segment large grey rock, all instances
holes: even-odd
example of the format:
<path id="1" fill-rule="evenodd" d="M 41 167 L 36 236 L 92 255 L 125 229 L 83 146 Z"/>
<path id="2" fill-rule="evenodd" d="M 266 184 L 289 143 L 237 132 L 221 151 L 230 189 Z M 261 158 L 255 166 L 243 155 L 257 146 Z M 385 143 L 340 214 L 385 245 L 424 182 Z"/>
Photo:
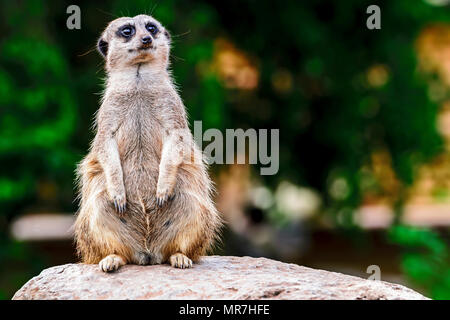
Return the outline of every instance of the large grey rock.
<path id="1" fill-rule="evenodd" d="M 77 264 L 68 264 L 49 268 L 30 280 L 14 295 L 13 299 L 211 299 L 428 299 L 418 293 L 401 285 L 378 281 L 368 280 L 343 274 L 313 269 L 293 264 L 288 264 L 264 258 L 217 256 L 204 257 L 203 259 L 191 269 L 176 269 L 166 265 L 143 266 L 129 265 L 123 267 L 114 273 L 107 274 L 100 271 L 97 265 Z"/>

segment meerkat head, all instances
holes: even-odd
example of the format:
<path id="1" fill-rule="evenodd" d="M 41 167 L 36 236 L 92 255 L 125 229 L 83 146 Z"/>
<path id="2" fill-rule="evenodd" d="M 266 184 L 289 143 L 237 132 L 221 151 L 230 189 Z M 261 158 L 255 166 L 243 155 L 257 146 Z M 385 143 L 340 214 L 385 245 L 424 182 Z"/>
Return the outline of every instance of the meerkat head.
<path id="1" fill-rule="evenodd" d="M 146 15 L 140 15 L 133 17 L 122 17 L 110 22 L 98 41 L 98 51 L 103 55 L 106 60 L 106 67 L 108 71 L 134 65 L 143 64 L 150 64 L 157 68 L 162 68 L 166 69 L 169 61 L 170 41 L 170 36 L 168 32 L 157 20 L 150 16 Z"/>

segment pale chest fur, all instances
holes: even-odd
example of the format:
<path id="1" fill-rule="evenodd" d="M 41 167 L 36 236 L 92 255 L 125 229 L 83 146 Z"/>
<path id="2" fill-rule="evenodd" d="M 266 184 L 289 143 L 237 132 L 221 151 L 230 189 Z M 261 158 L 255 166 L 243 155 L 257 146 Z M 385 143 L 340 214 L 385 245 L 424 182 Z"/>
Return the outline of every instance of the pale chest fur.
<path id="1" fill-rule="evenodd" d="M 167 82 L 147 74 L 142 74 L 129 78 L 125 77 L 119 80 L 114 81 L 114 85 L 110 85 L 105 93 L 106 105 L 112 105 L 117 123 L 117 128 L 114 133 L 114 138 L 117 143 L 122 167 L 125 186 L 130 195 L 139 194 L 145 198 L 147 193 L 154 194 L 153 190 L 156 186 L 163 143 L 163 136 L 168 125 L 165 114 L 171 112 L 170 108 L 173 91 Z"/>
<path id="2" fill-rule="evenodd" d="M 151 97 L 144 92 L 137 92 L 131 99 L 127 99 L 127 106 L 124 105 L 125 110 L 121 115 L 120 123 L 115 136 L 118 146 L 120 155 L 122 162 L 128 162 L 130 161 L 136 165 L 145 165 L 145 162 L 153 160 L 158 164 L 162 148 L 162 142 L 164 131 L 163 117 L 158 114 L 161 110 L 161 106 L 158 105 L 158 101 Z"/>

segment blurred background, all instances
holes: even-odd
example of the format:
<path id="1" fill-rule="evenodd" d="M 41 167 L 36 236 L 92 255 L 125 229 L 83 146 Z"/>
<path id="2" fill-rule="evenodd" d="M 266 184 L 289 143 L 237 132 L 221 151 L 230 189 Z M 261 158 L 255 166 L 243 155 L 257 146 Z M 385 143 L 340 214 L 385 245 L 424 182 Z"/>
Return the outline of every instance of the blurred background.
<path id="1" fill-rule="evenodd" d="M 450 299 L 449 227 L 450 223 L 450 7 L 445 0 L 347 1 L 172 1 L 76 1 L 81 9 L 81 30 L 68 30 L 66 9 L 73 1 L 22 0 L 0 2 L 0 298 L 8 299 L 28 280 L 44 268 L 58 264 L 76 262 L 71 230 L 78 204 L 75 200 L 74 171 L 76 164 L 86 153 L 94 133 L 91 128 L 94 114 L 98 108 L 104 75 L 102 58 L 95 50 L 96 41 L 108 22 L 119 16 L 151 13 L 170 30 L 173 38 L 172 69 L 192 121 L 203 120 L 203 129 L 250 128 L 280 129 L 280 170 L 276 176 L 260 176 L 258 166 L 240 165 L 213 165 L 210 171 L 217 185 L 217 205 L 227 222 L 223 244 L 216 249 L 215 254 L 261 256 L 369 278 L 368 267 L 374 264 L 380 268 L 382 280 L 404 284 L 436 299 Z M 381 30 L 368 30 L 366 8 L 377 3 L 381 9 Z"/>

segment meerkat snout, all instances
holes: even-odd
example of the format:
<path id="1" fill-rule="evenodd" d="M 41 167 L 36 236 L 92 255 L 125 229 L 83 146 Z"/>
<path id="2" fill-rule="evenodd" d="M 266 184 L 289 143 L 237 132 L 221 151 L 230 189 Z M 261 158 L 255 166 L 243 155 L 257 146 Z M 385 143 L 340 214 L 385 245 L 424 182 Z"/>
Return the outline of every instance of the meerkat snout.
<path id="1" fill-rule="evenodd" d="M 151 36 L 144 36 L 141 40 L 142 45 L 137 49 L 140 50 L 146 50 L 154 47 L 152 45 L 153 40 L 152 40 Z"/>
<path id="2" fill-rule="evenodd" d="M 144 37 L 143 37 L 141 41 L 142 41 L 143 44 L 151 44 L 152 42 L 152 38 L 150 36 L 146 36 Z"/>

